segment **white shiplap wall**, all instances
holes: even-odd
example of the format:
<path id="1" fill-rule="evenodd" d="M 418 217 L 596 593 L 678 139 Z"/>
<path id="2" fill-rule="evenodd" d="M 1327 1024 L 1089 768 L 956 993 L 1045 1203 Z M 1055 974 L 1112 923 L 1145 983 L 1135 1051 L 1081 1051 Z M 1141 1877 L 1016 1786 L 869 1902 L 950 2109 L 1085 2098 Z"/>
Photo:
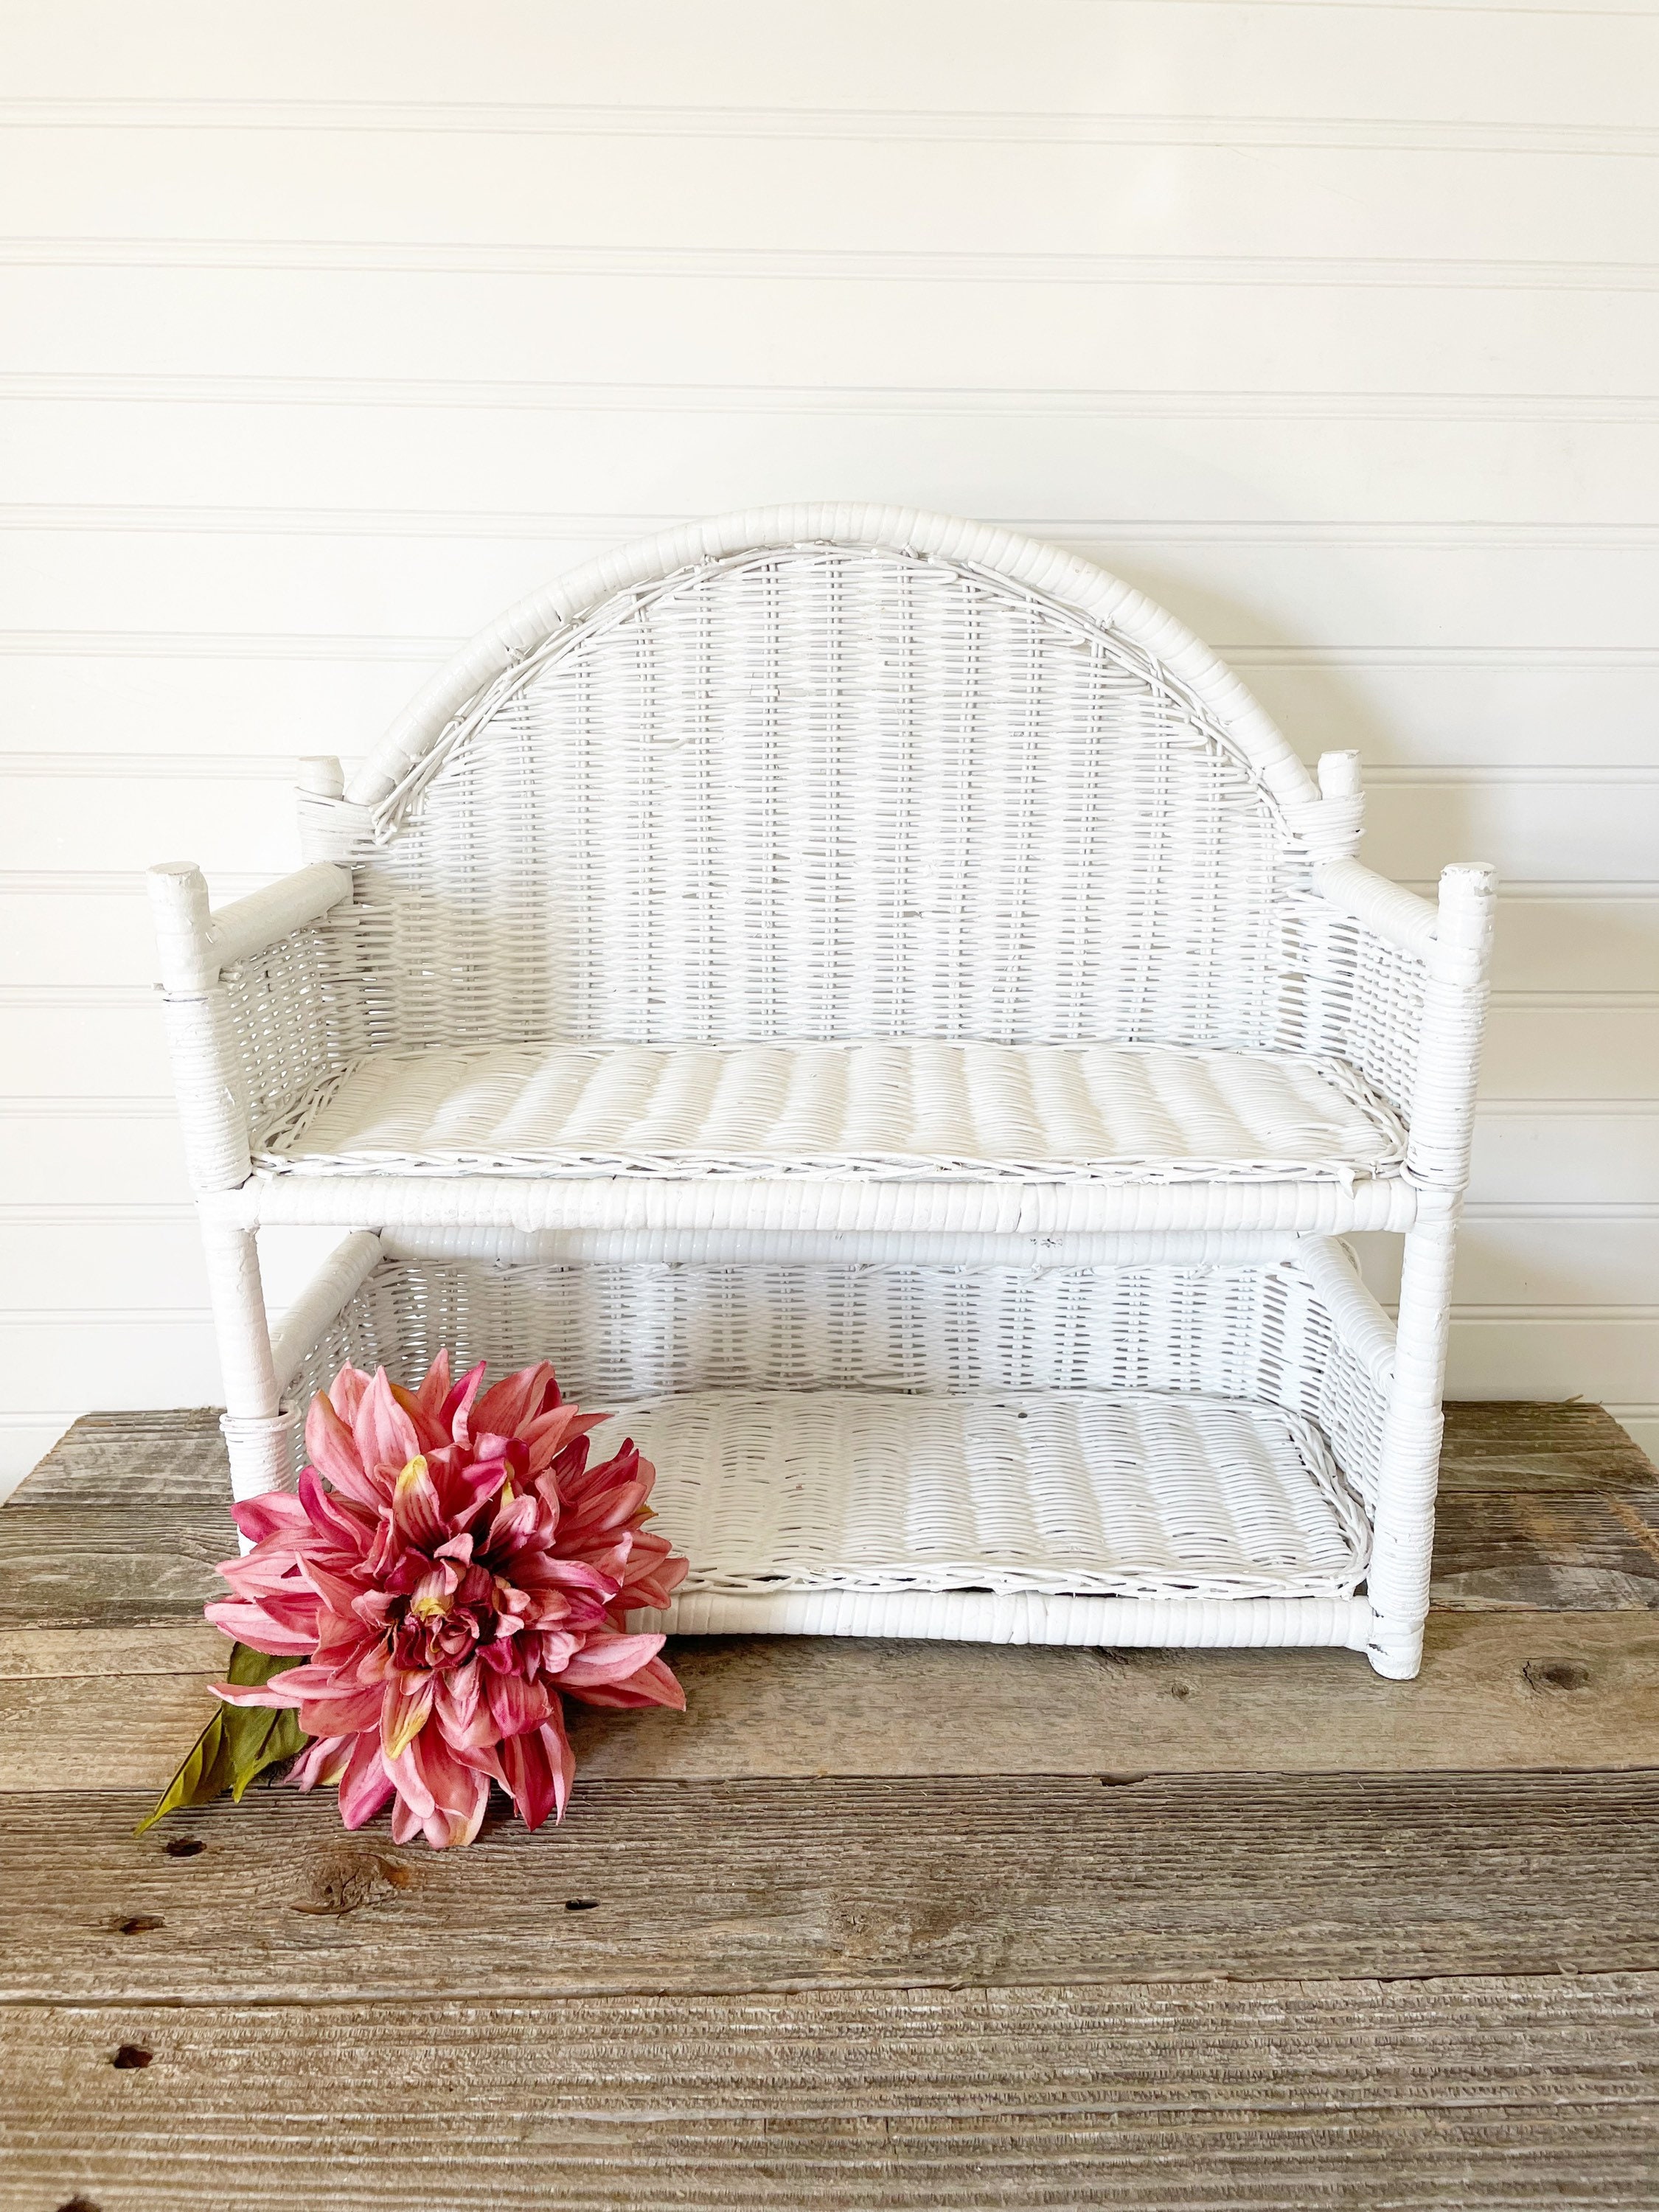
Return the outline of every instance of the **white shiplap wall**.
<path id="1" fill-rule="evenodd" d="M 0 1446 L 16 1471 L 82 1407 L 210 1401 L 217 1380 L 155 1002 L 139 870 L 156 857 L 197 856 L 224 897 L 294 864 L 292 756 L 361 750 L 440 655 L 523 592 L 603 544 L 696 514 L 786 498 L 876 498 L 991 518 L 1073 545 L 1168 603 L 1245 674 L 1304 752 L 1358 744 L 1374 792 L 1367 857 L 1420 884 L 1449 857 L 1492 857 L 1506 876 L 1490 1060 L 1452 1368 L 1457 1395 L 1589 1395 L 1659 1443 L 1659 9 L 1276 0 L 637 0 L 626 9 L 529 0 L 295 0 L 276 14 L 189 0 L 60 0 L 0 19 Z"/>

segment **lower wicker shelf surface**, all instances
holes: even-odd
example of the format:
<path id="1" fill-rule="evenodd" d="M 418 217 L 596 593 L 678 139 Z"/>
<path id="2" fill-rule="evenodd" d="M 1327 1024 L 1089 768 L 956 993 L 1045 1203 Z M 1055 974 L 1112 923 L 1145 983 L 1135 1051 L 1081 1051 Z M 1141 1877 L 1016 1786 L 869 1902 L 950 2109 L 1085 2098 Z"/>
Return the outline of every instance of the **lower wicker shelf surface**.
<path id="1" fill-rule="evenodd" d="M 412 1381 L 442 1344 L 464 1364 L 487 1358 L 494 1372 L 546 1355 L 578 1403 L 611 1409 L 593 1443 L 608 1450 L 630 1434 L 657 1468 L 656 1524 L 692 1565 L 672 1607 L 635 1622 L 690 1635 L 754 1632 L 915 1637 L 1010 1643 L 1366 1645 L 1370 1463 L 1380 1398 L 1364 1360 L 1312 1275 L 1297 1265 L 1092 1268 L 632 1261 L 488 1265 L 438 1255 L 378 1259 L 368 1253 L 306 1324 L 304 1350 L 291 1366 L 289 1440 L 298 1449 L 297 1410 L 344 1360 Z"/>
<path id="2" fill-rule="evenodd" d="M 1349 1597 L 1364 1570 L 1366 1522 L 1311 1422 L 1279 1408 L 1202 1395 L 1075 1391 L 933 1395 L 873 1391 L 725 1391 L 696 1392 L 619 1408 L 594 1439 L 609 1445 L 629 1433 L 660 1471 L 654 1497 L 659 1528 L 693 1563 L 685 1595 L 772 1595 L 781 1591 L 981 1592 L 1132 1597 Z"/>

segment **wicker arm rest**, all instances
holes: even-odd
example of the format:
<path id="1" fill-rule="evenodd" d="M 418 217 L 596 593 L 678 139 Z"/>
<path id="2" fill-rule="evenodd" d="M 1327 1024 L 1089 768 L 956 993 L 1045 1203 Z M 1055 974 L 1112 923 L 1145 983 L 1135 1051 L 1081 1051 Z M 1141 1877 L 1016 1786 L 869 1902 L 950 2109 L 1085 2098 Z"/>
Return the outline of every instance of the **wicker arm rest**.
<path id="1" fill-rule="evenodd" d="M 350 895 L 353 882 L 347 869 L 325 862 L 305 867 L 214 913 L 209 908 L 206 883 L 199 870 L 190 863 L 167 863 L 149 870 L 151 900 L 161 958 L 162 988 L 171 996 L 191 996 L 211 989 L 222 970 L 270 951 L 289 934 L 319 919 Z"/>
<path id="2" fill-rule="evenodd" d="M 362 1014 L 350 933 L 328 921 L 352 893 L 349 872 L 328 863 L 313 865 L 213 914 L 201 872 L 187 863 L 152 868 L 149 883 L 160 950 L 164 1005 L 192 1180 L 199 1191 L 235 1188 L 251 1171 L 251 1151 L 263 1130 L 363 1048 Z"/>

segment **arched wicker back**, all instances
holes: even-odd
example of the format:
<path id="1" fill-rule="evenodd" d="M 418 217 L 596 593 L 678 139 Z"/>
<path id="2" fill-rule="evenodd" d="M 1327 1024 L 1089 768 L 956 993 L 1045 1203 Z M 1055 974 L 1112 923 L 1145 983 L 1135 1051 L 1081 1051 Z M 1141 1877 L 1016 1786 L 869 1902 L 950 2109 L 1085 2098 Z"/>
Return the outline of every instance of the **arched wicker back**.
<path id="1" fill-rule="evenodd" d="M 743 541 L 611 565 L 610 586 L 528 620 L 419 743 L 376 757 L 352 795 L 374 810 L 374 844 L 359 851 L 355 925 L 373 1043 L 874 1038 L 1152 1041 L 1243 1046 L 1297 1042 L 1306 1028 L 1299 923 L 1309 855 L 1296 816 L 1320 804 L 1304 773 L 1259 712 L 1224 714 L 1238 687 L 1156 609 L 1086 565 L 996 532 L 957 545 L 923 517 L 832 536 L 772 527 Z M 1166 657 L 1146 641 L 1158 629 L 1179 648 Z"/>

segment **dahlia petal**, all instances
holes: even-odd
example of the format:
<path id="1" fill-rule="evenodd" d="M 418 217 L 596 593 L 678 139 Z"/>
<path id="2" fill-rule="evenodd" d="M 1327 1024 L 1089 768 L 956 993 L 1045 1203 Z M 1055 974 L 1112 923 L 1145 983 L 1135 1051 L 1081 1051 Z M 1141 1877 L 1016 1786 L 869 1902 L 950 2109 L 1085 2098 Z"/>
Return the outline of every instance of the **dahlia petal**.
<path id="1" fill-rule="evenodd" d="M 389 1764 L 400 1756 L 422 1729 L 431 1711 L 435 1694 L 435 1680 L 431 1674 L 411 1675 L 395 1674 L 389 1678 L 383 1691 L 380 1723 L 383 1753 Z"/>
<path id="2" fill-rule="evenodd" d="M 281 1533 L 292 1536 L 306 1528 L 305 1511 L 298 1498 L 287 1491 L 275 1490 L 235 1503 L 232 1505 L 232 1518 L 240 1533 L 255 1545 Z"/>
<path id="3" fill-rule="evenodd" d="M 351 1740 L 350 1757 L 339 1778 L 339 1800 L 343 1824 L 348 1831 L 358 1829 L 382 1809 L 394 1793 L 394 1784 L 384 1765 L 378 1739 L 370 1732 L 362 1732 Z"/>
<path id="4" fill-rule="evenodd" d="M 475 1658 L 450 1671 L 439 1681 L 434 1710 L 440 1725 L 452 1743 L 465 1742 L 483 1708 L 480 1669 Z M 494 1723 L 489 1722 L 490 1735 L 487 1740 L 494 1740 Z"/>
<path id="5" fill-rule="evenodd" d="M 385 1759 L 399 1796 L 417 1810 L 428 1843 L 440 1850 L 453 1843 L 470 1843 L 476 1836 L 488 1802 L 489 1775 L 456 1758 L 439 1730 L 422 1729 L 397 1758 Z"/>
<path id="6" fill-rule="evenodd" d="M 278 1533 L 258 1541 L 250 1551 L 216 1564 L 216 1571 L 246 1595 L 254 1595 L 283 1588 L 303 1588 L 298 1573 L 299 1546 L 310 1533 L 308 1527 L 303 1536 L 289 1536 Z"/>
<path id="7" fill-rule="evenodd" d="M 451 1364 L 449 1351 L 447 1347 L 440 1349 L 415 1394 L 423 1409 L 447 1435 L 449 1424 L 443 1419 L 445 1404 L 451 1390 Z"/>
<path id="8" fill-rule="evenodd" d="M 617 1605 L 624 1611 L 665 1609 L 690 1570 L 686 1558 L 672 1556 L 665 1539 L 662 1552 L 637 1561 L 630 1557 L 627 1577 L 618 1592 Z"/>
<path id="9" fill-rule="evenodd" d="M 485 1363 L 480 1362 L 455 1384 L 446 1399 L 439 1418 L 459 1446 L 470 1447 L 471 1435 L 471 1410 L 482 1384 L 486 1370 Z"/>
<path id="10" fill-rule="evenodd" d="M 272 1628 L 303 1635 L 314 1641 L 321 1604 L 308 1585 L 295 1583 L 268 1591 L 253 1601 L 259 1613 Z"/>
<path id="11" fill-rule="evenodd" d="M 312 1557 L 303 1561 L 303 1570 L 307 1582 L 319 1601 L 319 1614 L 325 1612 L 345 1620 L 354 1620 L 356 1604 L 362 1593 L 361 1585 L 336 1574 Z"/>
<path id="12" fill-rule="evenodd" d="M 223 1703 L 242 1708 L 260 1708 L 273 1710 L 298 1707 L 301 1702 L 301 1696 L 287 1694 L 284 1676 L 277 1676 L 264 1685 L 238 1685 L 227 1682 L 209 1684 L 211 1692 Z"/>
<path id="13" fill-rule="evenodd" d="M 475 1437 L 487 1431 L 510 1437 L 517 1434 L 521 1424 L 540 1411 L 544 1388 L 553 1371 L 550 1363 L 544 1361 L 507 1376 L 481 1396 L 473 1409 L 471 1425 Z"/>
<path id="14" fill-rule="evenodd" d="M 514 1571 L 524 1577 L 523 1586 L 535 1591 L 550 1590 L 587 1595 L 602 1604 L 611 1602 L 620 1585 L 618 1580 L 589 1560 L 544 1555 L 538 1558 L 520 1558 L 514 1562 Z"/>
<path id="15" fill-rule="evenodd" d="M 485 1697 L 499 1736 L 506 1739 L 539 1727 L 544 1722 L 552 1702 L 549 1690 L 539 1681 L 529 1681 L 522 1674 L 491 1673 L 486 1678 Z"/>
<path id="16" fill-rule="evenodd" d="M 536 1533 L 542 1504 L 534 1491 L 526 1491 L 505 1504 L 498 1504 L 491 1527 L 489 1548 L 497 1559 L 517 1550 Z"/>
<path id="17" fill-rule="evenodd" d="M 375 1685 L 343 1684 L 337 1692 L 325 1694 L 308 1692 L 300 1709 L 301 1726 L 311 1735 L 351 1734 L 367 1730 L 378 1735 L 384 1706 L 384 1689 Z"/>
<path id="18" fill-rule="evenodd" d="M 350 1424 L 372 1378 L 367 1370 L 360 1370 L 347 1363 L 337 1373 L 329 1389 L 328 1394 L 337 1412 L 346 1423 Z"/>
<path id="19" fill-rule="evenodd" d="M 685 1710 L 684 1691 L 664 1661 L 657 1657 L 647 1662 L 635 1674 L 620 1682 L 586 1685 L 579 1688 L 569 1681 L 568 1673 L 559 1677 L 559 1686 L 590 1705 L 611 1709 L 635 1709 L 647 1705 L 659 1705 L 676 1711 Z"/>
<path id="20" fill-rule="evenodd" d="M 411 1841 L 423 1831 L 420 1817 L 400 1793 L 397 1791 L 394 1784 L 394 1799 L 392 1809 L 392 1834 L 394 1844 L 402 1844 Z"/>
<path id="21" fill-rule="evenodd" d="M 409 1415 L 395 1401 L 385 1368 L 378 1368 L 353 1417 L 352 1433 L 365 1473 L 393 1477 L 419 1455 L 419 1440 Z"/>
<path id="22" fill-rule="evenodd" d="M 600 1414 L 584 1415 L 573 1407 L 559 1406 L 537 1417 L 520 1431 L 529 1454 L 529 1470 L 532 1476 L 540 1474 L 573 1436 L 583 1435 L 602 1424 L 606 1416 Z"/>
<path id="23" fill-rule="evenodd" d="M 338 1782 L 345 1770 L 355 1739 L 345 1735 L 322 1736 L 313 1741 L 291 1767 L 287 1778 L 290 1785 L 306 1792 L 320 1784 L 326 1786 Z"/>
<path id="24" fill-rule="evenodd" d="M 560 1678 L 560 1687 L 578 1690 L 591 1685 L 618 1683 L 630 1677 L 660 1651 L 666 1638 L 662 1634 L 599 1632 L 591 1637 L 570 1661 Z"/>
<path id="25" fill-rule="evenodd" d="M 258 1604 L 231 1600 L 211 1602 L 204 1608 L 206 1619 L 232 1638 L 269 1656 L 306 1656 L 313 1650 L 315 1641 L 314 1631 L 304 1632 L 277 1623 Z"/>
<path id="26" fill-rule="evenodd" d="M 547 1721 L 532 1732 L 511 1737 L 501 1744 L 498 1754 L 503 1783 L 526 1827 L 533 1832 L 544 1824 L 550 1810 L 562 1818 L 574 1771 L 574 1762 L 556 1703 Z"/>
<path id="27" fill-rule="evenodd" d="M 306 1447 L 314 1470 L 344 1496 L 374 1509 L 382 1502 L 381 1489 L 365 1471 L 348 1417 L 338 1411 L 327 1393 L 319 1393 L 308 1411 L 306 1424 Z"/>
<path id="28" fill-rule="evenodd" d="M 406 1544 L 425 1546 L 445 1533 L 446 1525 L 438 1493 L 424 1457 L 416 1454 L 403 1465 L 393 1486 L 392 1505 L 393 1528 Z"/>
<path id="29" fill-rule="evenodd" d="M 374 1525 L 368 1509 L 359 1502 L 349 1502 L 343 1490 L 337 1495 L 325 1489 L 314 1468 L 307 1466 L 301 1473 L 297 1485 L 298 1498 L 304 1517 L 299 1534 L 308 1536 L 313 1534 L 329 1539 L 350 1556 L 360 1556 L 365 1539 Z"/>
<path id="30" fill-rule="evenodd" d="M 417 1394 L 392 1382 L 389 1387 L 393 1401 L 408 1418 L 415 1431 L 418 1449 L 422 1453 L 440 1449 L 451 1442 L 449 1435 L 434 1416 L 428 1413 Z"/>

